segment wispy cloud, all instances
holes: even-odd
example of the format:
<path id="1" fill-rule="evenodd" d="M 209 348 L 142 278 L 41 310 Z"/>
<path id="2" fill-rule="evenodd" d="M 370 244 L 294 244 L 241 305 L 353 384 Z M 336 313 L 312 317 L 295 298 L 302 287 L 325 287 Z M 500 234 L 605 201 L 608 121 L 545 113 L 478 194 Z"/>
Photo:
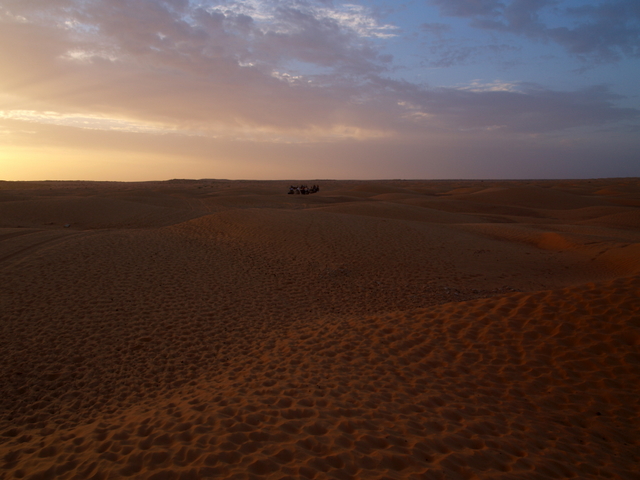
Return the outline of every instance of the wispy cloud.
<path id="1" fill-rule="evenodd" d="M 449 67 L 482 63 L 492 60 L 500 65 L 501 58 L 507 54 L 515 54 L 520 48 L 505 44 L 479 44 L 469 45 L 468 42 L 460 42 L 456 40 L 439 38 L 435 41 L 431 42 L 428 49 L 430 55 L 425 62 L 428 65 L 434 67 Z"/>
<path id="2" fill-rule="evenodd" d="M 498 91 L 509 92 L 523 93 L 523 87 L 527 86 L 516 82 L 506 82 L 498 80 L 490 82 L 485 82 L 480 79 L 476 79 L 464 85 L 458 85 L 456 88 L 467 91 L 476 92 L 494 92 Z"/>
<path id="3" fill-rule="evenodd" d="M 51 111 L 17 110 L 0 110 L 0 119 L 17 120 L 25 122 L 66 126 L 84 129 L 95 130 L 116 131 L 142 133 L 152 133 L 156 134 L 175 133 L 176 129 L 165 126 L 157 125 L 122 119 L 112 118 L 98 115 L 76 114 L 68 114 Z"/>
<path id="4" fill-rule="evenodd" d="M 291 33 L 299 30 L 299 25 L 289 22 L 283 14 L 289 11 L 295 11 L 312 16 L 320 21 L 329 20 L 336 23 L 340 28 L 351 31 L 362 37 L 379 38 L 389 38 L 396 35 L 397 27 L 389 24 L 381 24 L 365 6 L 347 3 L 336 5 L 331 2 L 319 2 L 292 0 L 270 1 L 248 0 L 241 0 L 229 2 L 214 2 L 208 5 L 204 2 L 200 6 L 208 11 L 221 13 L 226 16 L 230 15 L 249 17 L 259 26 L 263 33 L 273 32 L 280 33 Z"/>

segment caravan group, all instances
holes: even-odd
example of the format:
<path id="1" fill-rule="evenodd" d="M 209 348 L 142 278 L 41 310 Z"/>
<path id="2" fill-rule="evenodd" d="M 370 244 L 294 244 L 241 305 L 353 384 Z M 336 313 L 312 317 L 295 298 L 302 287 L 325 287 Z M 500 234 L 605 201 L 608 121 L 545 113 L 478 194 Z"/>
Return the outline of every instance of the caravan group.
<path id="1" fill-rule="evenodd" d="M 319 191 L 319 187 L 318 185 L 314 185 L 310 188 L 305 185 L 295 186 L 291 185 L 288 194 L 308 194 L 315 193 Z"/>

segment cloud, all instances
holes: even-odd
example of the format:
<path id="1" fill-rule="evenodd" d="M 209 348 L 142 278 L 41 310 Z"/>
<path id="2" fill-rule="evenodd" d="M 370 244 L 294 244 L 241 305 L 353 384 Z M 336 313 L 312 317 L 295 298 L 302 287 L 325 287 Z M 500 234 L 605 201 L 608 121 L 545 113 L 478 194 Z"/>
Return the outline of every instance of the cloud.
<path id="1" fill-rule="evenodd" d="M 330 131 L 341 122 L 339 112 L 348 100 L 354 85 L 336 86 L 342 76 L 358 77 L 383 71 L 390 58 L 378 54 L 368 38 L 376 32 L 376 22 L 362 9 L 330 9 L 328 3 L 318 10 L 300 2 L 274 2 L 267 14 L 257 11 L 255 19 L 231 6 L 246 6 L 247 2 L 227 2 L 224 9 L 175 0 L 50 1 L 40 2 L 26 0 L 22 2 L 7 2 L 0 35 L 1 44 L 16 46 L 0 50 L 0 63 L 8 73 L 0 78 L 2 87 L 50 110 L 77 115 L 84 111 L 117 116 L 123 119 L 178 124 L 184 129 L 243 130 L 254 127 L 317 129 L 326 126 Z M 330 92 L 321 87 L 328 79 L 333 85 Z M 303 89 L 292 87 L 309 84 L 310 78 L 316 83 Z M 289 82 L 295 76 L 300 82 Z"/>
<path id="2" fill-rule="evenodd" d="M 640 4 L 635 0 L 603 0 L 598 3 L 579 7 L 563 6 L 568 2 L 561 0 L 462 0 L 428 0 L 431 4 L 437 7 L 443 15 L 467 18 L 471 19 L 471 25 L 478 28 L 521 35 L 537 40 L 554 42 L 562 46 L 569 52 L 585 60 L 594 60 L 600 62 L 610 62 L 617 61 L 624 57 L 640 57 Z"/>
<path id="3" fill-rule="evenodd" d="M 336 73 L 359 74 L 383 71 L 390 58 L 380 56 L 375 48 L 366 42 L 351 28 L 345 29 L 336 19 L 324 16 L 318 17 L 313 12 L 292 8 L 281 8 L 279 12 L 279 23 L 288 25 L 286 30 L 268 30 L 259 34 L 259 40 L 254 45 L 255 56 L 263 60 L 269 59 L 276 64 L 286 64 L 292 61 L 304 62 L 319 67 L 333 69 Z"/>
<path id="4" fill-rule="evenodd" d="M 325 67 L 341 69 L 354 68 L 360 73 L 370 70 L 378 70 L 389 58 L 379 57 L 369 42 L 373 38 L 387 38 L 394 35 L 392 26 L 379 24 L 364 7 L 350 4 L 333 7 L 327 2 L 308 2 L 292 0 L 269 1 L 243 0 L 224 2 L 213 1 L 196 3 L 185 0 L 53 0 L 46 2 L 31 0 L 7 0 L 4 15 L 5 21 L 19 18 L 26 23 L 62 27 L 77 42 L 87 42 L 99 50 L 109 47 L 122 55 L 180 57 L 195 61 L 206 61 L 216 57 L 226 57 L 246 63 L 257 62 L 264 63 L 296 60 Z"/>
<path id="5" fill-rule="evenodd" d="M 480 79 L 476 79 L 465 85 L 456 86 L 459 90 L 477 92 L 492 92 L 501 91 L 522 93 L 523 89 L 521 84 L 510 82 L 506 82 L 498 80 L 491 82 L 484 82 Z"/>
<path id="6" fill-rule="evenodd" d="M 351 141 L 318 143 L 311 148 L 307 144 L 239 141 L 203 137 L 133 134 L 117 131 L 83 130 L 57 125 L 30 124 L 27 133 L 11 144 L 3 144 L 0 154 L 4 179 L 79 179 L 141 181 L 154 179 L 187 178 L 227 178 L 252 179 L 303 178 L 311 179 L 334 178 L 368 179 L 383 178 L 560 178 L 637 177 L 640 173 L 637 159 L 640 154 L 637 136 L 616 134 L 600 135 L 561 134 L 548 137 L 523 136 L 515 140 L 507 136 L 495 136 L 501 130 L 469 130 L 451 135 L 441 133 L 423 134 L 410 138 L 374 139 L 364 142 Z M 0 119 L 0 130 L 25 130 L 22 122 Z"/>
<path id="7" fill-rule="evenodd" d="M 120 119 L 88 114 L 63 114 L 58 112 L 46 111 L 22 110 L 0 110 L 0 119 L 16 120 L 31 123 L 67 126 L 84 129 L 95 130 L 132 132 L 141 133 L 154 133 L 158 134 L 175 133 L 175 129 L 162 128 L 162 126 L 148 123 L 137 122 Z"/>
<path id="8" fill-rule="evenodd" d="M 500 1 L 494 0 L 431 0 L 431 3 L 439 8 L 443 15 L 463 17 L 484 16 L 499 16 L 501 11 L 504 6 Z"/>
<path id="9" fill-rule="evenodd" d="M 251 18 L 265 31 L 273 30 L 281 33 L 285 33 L 297 30 L 296 24 L 291 24 L 281 18 L 281 12 L 289 10 L 295 10 L 307 13 L 320 20 L 332 20 L 343 29 L 352 31 L 363 37 L 389 38 L 395 36 L 396 27 L 388 24 L 380 24 L 366 7 L 349 3 L 337 5 L 332 1 L 276 0 L 269 1 L 259 0 L 236 0 L 227 2 L 211 2 L 200 5 L 208 11 L 231 15 L 242 16 Z"/>
<path id="10" fill-rule="evenodd" d="M 616 106 L 622 100 L 604 86 L 575 91 L 557 91 L 536 85 L 514 82 L 476 82 L 469 85 L 435 89 L 384 77 L 388 62 L 372 39 L 382 27 L 362 8 L 335 6 L 330 2 L 212 2 L 200 5 L 186 0 L 22 0 L 5 2 L 0 27 L 0 45 L 12 45 L 0 50 L 0 91 L 12 93 L 12 100 L 0 99 L 3 118 L 31 124 L 38 123 L 98 130 L 287 143 L 359 141 L 466 132 L 483 132 L 493 135 L 547 134 L 574 128 L 599 128 L 607 125 L 637 122 L 639 110 Z M 495 3 L 470 2 L 453 4 L 450 11 L 460 14 L 478 9 L 490 16 L 497 7 Z M 441 27 L 430 25 L 423 29 L 441 31 Z M 469 50 L 461 55 L 472 56 L 479 50 Z M 500 46 L 478 47 L 500 50 Z"/>
<path id="11" fill-rule="evenodd" d="M 452 28 L 450 25 L 442 23 L 434 22 L 429 23 L 423 23 L 420 27 L 422 31 L 432 35 L 440 37 L 445 33 L 451 32 Z"/>
<path id="12" fill-rule="evenodd" d="M 556 91 L 532 83 L 516 82 L 495 82 L 483 83 L 477 80 L 468 85 L 427 90 L 405 83 L 385 80 L 387 90 L 392 90 L 401 100 L 402 105 L 410 105 L 411 116 L 416 125 L 413 129 L 405 126 L 406 131 L 451 133 L 469 131 L 483 131 L 497 133 L 501 135 L 545 135 L 577 129 L 597 129 L 616 124 L 636 125 L 640 115 L 639 109 L 618 107 L 616 103 L 622 98 L 614 94 L 605 86 L 595 86 L 574 91 Z"/>
<path id="13" fill-rule="evenodd" d="M 432 56 L 426 63 L 430 66 L 435 67 L 448 67 L 472 64 L 485 63 L 490 59 L 499 61 L 504 54 L 517 52 L 519 48 L 504 44 L 472 45 L 465 45 L 464 43 L 449 39 L 439 39 L 429 45 L 429 50 Z"/>
<path id="14" fill-rule="evenodd" d="M 603 86 L 592 87 L 570 92 L 555 91 L 523 83 L 517 91 L 512 85 L 508 90 L 504 86 L 478 91 L 478 88 L 450 90 L 444 94 L 434 106 L 441 117 L 449 118 L 462 128 L 474 128 L 498 125 L 503 125 L 506 132 L 532 134 L 558 132 L 581 127 L 597 127 L 621 121 L 634 121 L 640 118 L 640 112 L 634 109 L 617 107 L 614 102 L 619 98 Z M 459 114 L 460 109 L 465 109 L 464 115 Z"/>

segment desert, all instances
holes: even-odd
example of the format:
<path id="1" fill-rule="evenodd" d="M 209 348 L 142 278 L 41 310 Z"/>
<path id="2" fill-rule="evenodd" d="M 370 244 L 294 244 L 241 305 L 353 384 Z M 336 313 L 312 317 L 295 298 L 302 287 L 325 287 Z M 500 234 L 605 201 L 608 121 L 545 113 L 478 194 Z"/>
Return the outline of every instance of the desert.
<path id="1" fill-rule="evenodd" d="M 0 479 L 102 479 L 179 480 L 213 478 L 236 479 L 457 479 L 640 478 L 640 178 L 573 180 L 175 180 L 159 182 L 0 181 Z M 291 184 L 318 184 L 321 190 L 309 195 L 287 194 Z"/>

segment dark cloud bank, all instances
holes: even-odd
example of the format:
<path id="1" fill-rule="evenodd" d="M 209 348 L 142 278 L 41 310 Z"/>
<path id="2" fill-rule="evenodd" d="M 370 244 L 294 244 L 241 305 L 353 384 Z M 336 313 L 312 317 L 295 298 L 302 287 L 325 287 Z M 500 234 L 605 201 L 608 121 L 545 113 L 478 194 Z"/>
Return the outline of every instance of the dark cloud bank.
<path id="1" fill-rule="evenodd" d="M 443 15 L 469 18 L 472 26 L 483 29 L 522 35 L 536 40 L 556 42 L 572 54 L 583 56 L 593 61 L 609 62 L 618 60 L 624 56 L 633 57 L 640 57 L 640 2 L 633 0 L 608 0 L 578 7 L 565 6 L 557 0 L 428 0 L 430 4 L 437 6 Z M 544 19 L 546 14 L 561 17 L 572 26 L 548 26 Z"/>

